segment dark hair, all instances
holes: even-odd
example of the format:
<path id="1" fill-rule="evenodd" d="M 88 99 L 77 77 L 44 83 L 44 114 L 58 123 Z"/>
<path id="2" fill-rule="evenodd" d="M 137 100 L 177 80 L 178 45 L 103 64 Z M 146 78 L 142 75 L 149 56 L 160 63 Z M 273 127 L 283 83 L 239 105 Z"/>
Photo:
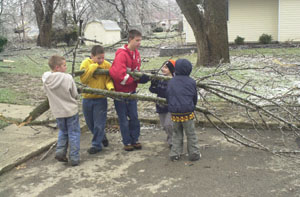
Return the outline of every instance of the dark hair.
<path id="1" fill-rule="evenodd" d="M 104 48 L 103 47 L 99 45 L 96 45 L 92 47 L 91 53 L 94 57 L 95 56 L 99 54 L 104 54 Z"/>
<path id="2" fill-rule="evenodd" d="M 133 29 L 134 30 L 130 30 L 128 34 L 128 41 L 132 40 L 133 39 L 138 36 L 140 36 L 141 38 L 142 34 L 140 31 Z"/>

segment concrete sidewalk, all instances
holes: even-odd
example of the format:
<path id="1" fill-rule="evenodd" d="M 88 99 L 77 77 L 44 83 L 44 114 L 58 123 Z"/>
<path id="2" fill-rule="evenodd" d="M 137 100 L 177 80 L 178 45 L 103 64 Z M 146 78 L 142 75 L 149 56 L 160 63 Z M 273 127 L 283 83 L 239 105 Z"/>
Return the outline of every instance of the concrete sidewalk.
<path id="1" fill-rule="evenodd" d="M 46 150 L 56 142 L 57 138 L 57 130 L 46 128 L 48 127 L 34 126 L 27 126 L 19 127 L 13 124 L 0 130 L 0 175 L 5 172 L 11 169 L 27 160 L 36 155 Z M 31 106 L 16 105 L 6 104 L 0 104 L 0 113 L 6 117 L 17 118 L 23 119 L 25 117 L 35 108 Z M 44 120 L 48 118 L 46 113 L 38 119 L 40 120 Z"/>

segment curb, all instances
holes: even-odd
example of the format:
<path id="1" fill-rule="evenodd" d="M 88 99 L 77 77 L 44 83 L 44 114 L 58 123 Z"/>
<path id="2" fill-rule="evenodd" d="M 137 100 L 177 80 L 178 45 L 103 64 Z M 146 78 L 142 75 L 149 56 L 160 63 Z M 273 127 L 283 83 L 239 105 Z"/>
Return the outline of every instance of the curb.
<path id="1" fill-rule="evenodd" d="M 18 158 L 13 162 L 2 167 L 0 167 L 0 175 L 1 175 L 6 172 L 19 165 L 32 158 L 33 157 L 38 155 L 51 147 L 57 140 L 58 139 L 50 139 L 38 148 L 39 149 L 33 150 L 33 151 L 23 155 Z"/>

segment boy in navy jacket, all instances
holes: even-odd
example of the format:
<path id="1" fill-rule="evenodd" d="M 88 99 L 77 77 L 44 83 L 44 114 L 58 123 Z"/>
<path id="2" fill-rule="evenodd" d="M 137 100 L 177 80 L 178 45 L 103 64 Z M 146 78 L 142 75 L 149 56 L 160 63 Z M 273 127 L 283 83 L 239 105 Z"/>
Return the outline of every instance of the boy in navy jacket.
<path id="1" fill-rule="evenodd" d="M 169 156 L 172 161 L 179 160 L 180 156 L 183 152 L 183 129 L 187 137 L 187 149 L 190 161 L 195 161 L 200 159 L 201 155 L 199 150 L 198 139 L 194 127 L 194 113 L 195 107 L 197 103 L 197 93 L 196 82 L 189 76 L 192 70 L 192 64 L 186 59 L 180 59 L 176 61 L 175 68 L 175 76 L 169 82 L 167 88 L 166 97 L 168 104 L 168 110 L 171 114 L 174 129 L 172 143 L 172 147 Z"/>

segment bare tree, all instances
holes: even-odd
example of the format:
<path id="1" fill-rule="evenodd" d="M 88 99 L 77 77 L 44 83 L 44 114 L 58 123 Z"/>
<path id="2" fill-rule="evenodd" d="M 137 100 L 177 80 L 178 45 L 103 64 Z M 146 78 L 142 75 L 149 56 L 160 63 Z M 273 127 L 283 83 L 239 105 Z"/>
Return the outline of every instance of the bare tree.
<path id="1" fill-rule="evenodd" d="M 24 2 L 21 0 L 19 0 L 20 13 L 21 19 L 21 26 L 20 31 L 21 29 L 20 33 L 21 32 L 23 36 L 21 40 L 24 41 L 25 39 L 25 23 L 24 8 Z"/>
<path id="2" fill-rule="evenodd" d="M 33 0 L 34 7 L 34 11 L 36 16 L 37 23 L 39 30 L 39 35 L 37 40 L 37 44 L 38 46 L 47 47 L 51 47 L 51 35 L 52 25 L 53 15 L 56 8 L 60 0 L 48 0 L 44 1 L 40 0 Z"/>
<path id="3" fill-rule="evenodd" d="M 70 2 L 72 10 L 72 17 L 75 24 L 78 24 L 79 20 L 83 18 L 82 17 L 87 10 L 88 10 L 89 6 L 89 4 L 83 1 L 77 0 L 71 0 Z"/>
<path id="4" fill-rule="evenodd" d="M 113 0 L 103 0 L 106 2 L 114 6 L 116 10 L 120 15 L 121 16 L 120 21 L 120 22 L 124 22 L 125 24 L 125 29 L 123 29 L 123 35 L 127 35 L 127 32 L 128 34 L 130 24 L 128 19 L 127 18 L 127 11 L 126 6 L 128 2 L 125 2 L 125 0 L 118 0 L 118 2 L 117 2 Z"/>
<path id="5" fill-rule="evenodd" d="M 2 15 L 3 11 L 4 0 L 0 0 L 0 17 Z"/>
<path id="6" fill-rule="evenodd" d="M 203 65 L 206 66 L 214 66 L 221 62 L 222 63 L 228 63 L 229 61 L 228 35 L 227 30 L 227 14 L 226 16 L 227 8 L 227 1 L 223 0 L 176 0 L 183 14 L 186 18 L 192 29 L 194 33 L 198 50 L 197 66 Z"/>
<path id="7" fill-rule="evenodd" d="M 0 25 L 1 29 L 0 27 L 1 30 L 3 29 L 2 24 L 2 17 L 4 5 L 4 0 L 0 0 Z M 3 31 L 0 31 L 1 34 L 2 32 Z"/>

